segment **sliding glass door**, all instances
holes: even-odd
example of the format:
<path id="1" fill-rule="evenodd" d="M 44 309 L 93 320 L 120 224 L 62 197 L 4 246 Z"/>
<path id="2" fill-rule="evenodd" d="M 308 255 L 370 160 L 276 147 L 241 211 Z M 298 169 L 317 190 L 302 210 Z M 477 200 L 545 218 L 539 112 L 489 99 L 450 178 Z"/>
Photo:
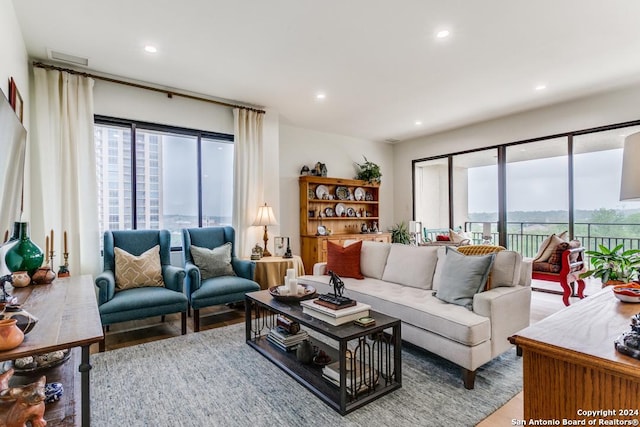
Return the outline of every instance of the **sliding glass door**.
<path id="1" fill-rule="evenodd" d="M 519 252 L 524 256 L 533 257 L 544 239 L 551 234 L 568 231 L 569 227 L 568 139 L 564 137 L 510 146 L 506 150 L 506 182 L 507 248 Z"/>

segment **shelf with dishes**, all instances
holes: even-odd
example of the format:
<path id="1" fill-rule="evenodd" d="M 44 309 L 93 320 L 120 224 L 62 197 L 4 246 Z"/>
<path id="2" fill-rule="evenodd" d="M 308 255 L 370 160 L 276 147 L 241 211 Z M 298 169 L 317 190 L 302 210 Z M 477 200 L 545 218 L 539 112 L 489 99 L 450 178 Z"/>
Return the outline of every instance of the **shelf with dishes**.
<path id="1" fill-rule="evenodd" d="M 322 221 L 344 220 L 349 220 L 353 221 L 360 220 L 364 221 L 379 220 L 379 218 L 377 217 L 364 217 L 366 218 L 358 217 L 324 217 L 316 218 L 312 217 L 308 219 L 311 221 L 319 221 L 324 222 Z"/>
<path id="2" fill-rule="evenodd" d="M 373 205 L 356 208 L 338 202 L 337 204 L 329 206 L 325 204 L 317 205 L 317 207 L 313 209 L 308 209 L 308 218 L 311 219 L 317 218 L 356 219 L 362 218 L 363 219 L 370 219 L 377 218 L 377 205 Z"/>
<path id="3" fill-rule="evenodd" d="M 311 183 L 307 190 L 307 198 L 309 202 L 316 201 L 331 201 L 368 202 L 375 202 L 376 196 L 375 192 L 371 190 L 377 190 L 376 187 L 369 188 L 360 186 L 355 187 L 343 185 L 332 185 L 318 184 L 314 187 Z"/>

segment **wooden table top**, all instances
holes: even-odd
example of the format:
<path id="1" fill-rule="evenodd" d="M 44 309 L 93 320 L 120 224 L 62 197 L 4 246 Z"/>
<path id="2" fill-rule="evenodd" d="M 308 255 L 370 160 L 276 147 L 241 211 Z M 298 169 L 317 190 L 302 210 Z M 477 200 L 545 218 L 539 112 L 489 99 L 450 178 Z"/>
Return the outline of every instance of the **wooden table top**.
<path id="1" fill-rule="evenodd" d="M 510 341 L 524 348 L 545 353 L 565 360 L 599 368 L 605 367 L 618 373 L 640 379 L 640 361 L 617 351 L 614 346 L 615 339 L 625 332 L 630 331 L 631 317 L 640 312 L 640 304 L 620 302 L 613 294 L 612 287 L 606 287 L 599 292 L 580 301 L 515 334 Z"/>
<path id="2" fill-rule="evenodd" d="M 23 288 L 15 288 L 11 292 L 26 311 L 36 316 L 39 320 L 32 331 L 25 335 L 23 343 L 16 348 L 8 351 L 0 351 L 0 361 L 10 360 L 22 357 L 96 343 L 103 339 L 103 332 L 98 309 L 93 280 L 90 275 L 58 278 L 50 285 L 33 285 Z"/>

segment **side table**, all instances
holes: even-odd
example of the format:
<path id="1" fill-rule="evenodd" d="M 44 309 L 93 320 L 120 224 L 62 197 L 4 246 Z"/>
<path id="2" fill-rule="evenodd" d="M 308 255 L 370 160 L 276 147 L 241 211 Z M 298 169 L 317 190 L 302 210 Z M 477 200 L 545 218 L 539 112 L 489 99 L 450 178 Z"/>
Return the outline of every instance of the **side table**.
<path id="1" fill-rule="evenodd" d="M 305 274 L 303 262 L 300 256 L 295 255 L 291 258 L 286 258 L 274 256 L 264 257 L 259 260 L 253 260 L 256 264 L 254 279 L 260 286 L 264 290 L 274 286 L 282 285 L 284 276 L 286 276 L 287 269 L 292 268 L 296 270 L 296 275 L 301 276 Z"/>

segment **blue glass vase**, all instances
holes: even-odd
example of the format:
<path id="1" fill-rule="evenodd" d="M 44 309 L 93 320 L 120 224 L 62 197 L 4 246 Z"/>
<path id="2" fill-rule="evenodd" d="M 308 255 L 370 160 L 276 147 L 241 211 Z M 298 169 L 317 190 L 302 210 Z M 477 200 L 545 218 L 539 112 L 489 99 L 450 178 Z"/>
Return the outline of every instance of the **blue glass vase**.
<path id="1" fill-rule="evenodd" d="M 6 252 L 5 259 L 6 266 L 10 272 L 21 271 L 27 271 L 31 277 L 43 263 L 44 255 L 41 249 L 29 238 L 28 223 L 22 221 L 18 226 L 18 238 L 16 243 Z"/>

